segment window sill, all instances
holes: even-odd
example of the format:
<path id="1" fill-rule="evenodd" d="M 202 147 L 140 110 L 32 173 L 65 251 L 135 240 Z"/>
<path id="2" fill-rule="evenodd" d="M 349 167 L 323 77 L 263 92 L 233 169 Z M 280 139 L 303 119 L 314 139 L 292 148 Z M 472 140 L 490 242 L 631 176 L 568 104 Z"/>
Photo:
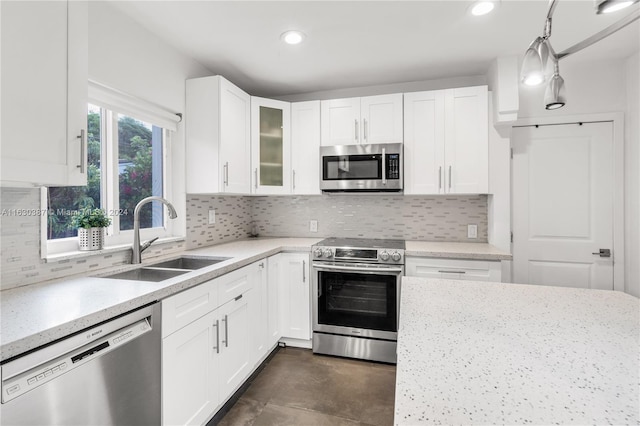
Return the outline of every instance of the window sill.
<path id="1" fill-rule="evenodd" d="M 131 244 L 123 244 L 119 245 L 115 245 L 106 247 L 100 250 L 82 251 L 78 250 L 48 255 L 43 258 L 46 263 L 55 262 L 72 259 L 77 259 L 99 255 L 119 252 L 131 250 Z M 153 243 L 154 246 L 165 244 L 185 241 L 185 237 L 168 237 L 166 238 L 162 238 Z"/>

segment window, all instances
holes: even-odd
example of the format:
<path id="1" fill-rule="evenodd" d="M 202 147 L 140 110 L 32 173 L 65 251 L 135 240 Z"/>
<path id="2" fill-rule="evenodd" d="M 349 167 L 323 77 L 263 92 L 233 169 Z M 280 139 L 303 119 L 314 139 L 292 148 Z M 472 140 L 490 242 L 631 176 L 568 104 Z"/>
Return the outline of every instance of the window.
<path id="1" fill-rule="evenodd" d="M 113 222 L 107 231 L 107 245 L 131 243 L 135 206 L 140 200 L 149 196 L 169 197 L 166 181 L 166 153 L 171 131 L 130 115 L 120 113 L 89 103 L 88 108 L 87 141 L 88 153 L 87 186 L 75 187 L 51 187 L 46 190 L 47 216 L 47 253 L 53 253 L 77 250 L 76 231 L 71 224 L 71 218 L 80 208 L 103 208 L 110 216 Z M 170 236 L 165 209 L 161 203 L 153 202 L 144 206 L 140 212 L 141 237 Z"/>

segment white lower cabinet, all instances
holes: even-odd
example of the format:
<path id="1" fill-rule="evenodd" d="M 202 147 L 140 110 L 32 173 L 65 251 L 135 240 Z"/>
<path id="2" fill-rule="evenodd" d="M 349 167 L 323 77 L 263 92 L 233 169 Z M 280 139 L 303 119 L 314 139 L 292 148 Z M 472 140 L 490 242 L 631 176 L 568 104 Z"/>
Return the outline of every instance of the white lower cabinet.
<path id="1" fill-rule="evenodd" d="M 501 261 L 455 259 L 435 258 L 411 257 L 406 258 L 405 272 L 406 276 L 413 277 L 436 278 L 481 281 L 501 282 Z"/>
<path id="2" fill-rule="evenodd" d="M 252 342 L 252 311 L 257 308 L 254 303 L 253 288 L 259 269 L 260 261 L 242 268 L 163 300 L 163 323 L 172 333 L 163 332 L 162 353 L 162 416 L 164 425 L 204 425 L 239 387 L 254 369 L 255 363 L 250 349 Z M 185 325 L 183 318 L 192 318 L 196 315 L 200 316 Z M 177 323 L 183 327 L 174 330 Z"/>
<path id="3" fill-rule="evenodd" d="M 218 351 L 216 339 L 218 332 L 216 327 L 219 323 L 216 310 L 204 316 L 163 339 L 162 346 L 162 419 L 164 425 L 195 425 L 204 424 L 220 403 L 219 380 L 220 363 L 218 361 Z"/>
<path id="4" fill-rule="evenodd" d="M 282 253 L 269 258 L 270 281 L 277 281 L 278 292 L 279 326 L 282 337 L 294 339 L 307 340 L 311 339 L 310 285 L 309 258 L 309 253 Z"/>

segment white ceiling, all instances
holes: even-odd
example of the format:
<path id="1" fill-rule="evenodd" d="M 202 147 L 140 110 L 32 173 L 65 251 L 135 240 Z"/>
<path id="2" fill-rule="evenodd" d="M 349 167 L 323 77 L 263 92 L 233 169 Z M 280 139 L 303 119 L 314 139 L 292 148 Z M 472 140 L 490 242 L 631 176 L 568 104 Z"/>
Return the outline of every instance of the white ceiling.
<path id="1" fill-rule="evenodd" d="M 471 1 L 130 1 L 112 2 L 114 6 L 181 51 L 207 67 L 214 73 L 224 75 L 251 94 L 261 96 L 280 96 L 307 92 L 485 74 L 492 60 L 499 56 L 522 55 L 531 40 L 542 33 L 548 1 L 502 0 L 500 7 L 490 15 L 474 18 L 468 11 Z M 639 6 L 610 15 L 595 15 L 592 0 L 560 0 L 555 11 L 551 41 L 555 49 L 559 52 L 608 26 Z M 587 61 L 605 58 L 625 58 L 640 49 L 640 25 L 637 21 L 626 29 L 562 61 Z M 306 40 L 298 46 L 285 45 L 280 40 L 280 34 L 289 29 L 298 29 L 307 34 Z"/>

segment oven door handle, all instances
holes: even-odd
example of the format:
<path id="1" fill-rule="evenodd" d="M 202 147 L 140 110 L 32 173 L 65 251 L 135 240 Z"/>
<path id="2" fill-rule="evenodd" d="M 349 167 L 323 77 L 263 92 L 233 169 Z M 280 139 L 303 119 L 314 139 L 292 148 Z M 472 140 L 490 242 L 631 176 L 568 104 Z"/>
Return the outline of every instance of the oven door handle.
<path id="1" fill-rule="evenodd" d="M 332 265 L 333 266 L 319 265 L 313 265 L 314 269 L 318 271 L 347 271 L 360 273 L 377 274 L 393 273 L 395 274 L 404 272 L 402 268 L 368 268 L 344 266 Z"/>

